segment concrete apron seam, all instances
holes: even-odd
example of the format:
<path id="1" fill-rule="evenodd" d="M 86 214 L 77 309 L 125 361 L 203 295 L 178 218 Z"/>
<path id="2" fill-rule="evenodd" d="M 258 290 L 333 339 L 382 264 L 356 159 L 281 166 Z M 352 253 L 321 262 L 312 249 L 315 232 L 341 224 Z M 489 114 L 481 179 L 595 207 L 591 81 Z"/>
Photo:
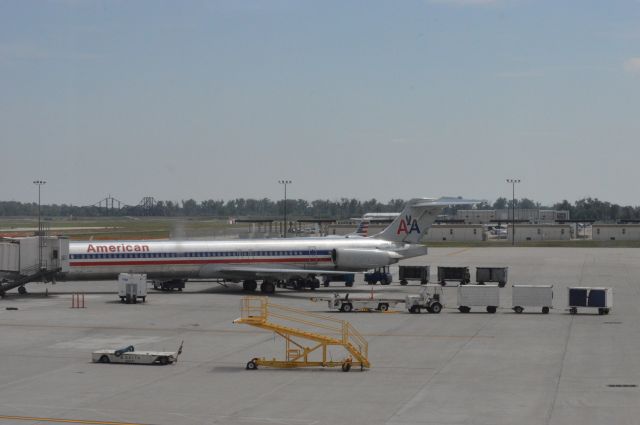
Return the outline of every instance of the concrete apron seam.
<path id="1" fill-rule="evenodd" d="M 550 407 L 547 413 L 546 418 L 545 424 L 550 425 L 551 420 L 557 401 L 559 391 L 559 387 L 561 382 L 566 357 L 573 324 L 574 317 L 571 315 L 569 326 L 565 340 L 565 344 L 556 383 L 553 392 L 553 399 Z"/>
<path id="2" fill-rule="evenodd" d="M 478 334 L 486 328 L 489 324 L 493 323 L 496 319 L 495 315 L 491 315 L 493 316 L 475 332 L 474 335 L 470 336 L 467 341 L 463 344 L 443 363 L 441 367 L 437 368 L 434 372 L 420 388 L 418 388 L 408 400 L 410 402 L 422 391 L 429 385 L 433 379 L 441 374 L 444 368 L 452 362 L 475 338 L 479 336 Z M 389 423 L 389 421 L 406 407 L 407 403 L 404 403 L 402 406 L 397 408 L 388 418 L 384 423 Z"/>

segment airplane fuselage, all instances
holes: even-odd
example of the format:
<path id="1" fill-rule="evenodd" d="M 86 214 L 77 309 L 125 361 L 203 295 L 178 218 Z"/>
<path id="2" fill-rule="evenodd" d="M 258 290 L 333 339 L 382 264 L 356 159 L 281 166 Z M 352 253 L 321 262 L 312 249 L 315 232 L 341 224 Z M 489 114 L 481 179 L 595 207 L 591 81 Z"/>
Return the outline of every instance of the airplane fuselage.
<path id="1" fill-rule="evenodd" d="M 70 271 L 59 278 L 67 280 L 92 279 L 115 279 L 119 273 L 146 273 L 150 279 L 224 278 L 225 274 L 219 270 L 227 265 L 242 265 L 265 268 L 289 268 L 315 270 L 331 270 L 336 268 L 332 254 L 334 249 L 390 249 L 399 246 L 395 243 L 383 240 L 366 238 L 293 238 L 291 239 L 267 239 L 220 241 L 109 241 L 71 242 L 69 250 Z M 365 269 L 353 269 L 350 271 L 362 271 Z"/>

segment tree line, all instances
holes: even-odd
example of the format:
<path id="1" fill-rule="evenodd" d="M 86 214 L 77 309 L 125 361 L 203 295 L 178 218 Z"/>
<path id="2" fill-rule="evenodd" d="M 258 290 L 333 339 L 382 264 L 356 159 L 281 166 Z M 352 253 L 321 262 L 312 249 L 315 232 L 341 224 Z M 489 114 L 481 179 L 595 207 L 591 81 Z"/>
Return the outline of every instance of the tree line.
<path id="1" fill-rule="evenodd" d="M 41 214 L 45 217 L 77 217 L 132 216 L 178 217 L 253 218 L 280 218 L 284 210 L 284 200 L 274 201 L 267 198 L 259 199 L 249 199 L 239 198 L 231 200 L 207 200 L 199 202 L 192 199 L 177 201 L 159 201 L 147 208 L 140 206 L 127 206 L 120 209 L 112 209 L 96 206 L 76 206 L 64 204 L 41 205 Z M 343 198 L 339 200 L 315 200 L 310 202 L 302 199 L 287 199 L 287 215 L 292 218 L 320 218 L 343 219 L 359 217 L 368 212 L 400 212 L 406 200 L 396 199 L 384 203 L 374 199 L 363 201 L 355 199 Z M 623 206 L 591 198 L 585 198 L 571 203 L 565 199 L 548 207 L 527 198 L 522 198 L 515 201 L 515 207 L 523 209 L 546 209 L 569 210 L 571 219 L 604 221 L 625 220 L 640 220 L 640 206 Z M 12 201 L 0 201 L 0 216 L 6 217 L 29 216 L 38 216 L 38 204 Z M 483 203 L 478 205 L 478 209 L 501 209 L 513 207 L 512 201 L 505 198 L 498 198 L 493 204 Z M 451 209 L 448 213 L 453 213 L 456 209 Z"/>

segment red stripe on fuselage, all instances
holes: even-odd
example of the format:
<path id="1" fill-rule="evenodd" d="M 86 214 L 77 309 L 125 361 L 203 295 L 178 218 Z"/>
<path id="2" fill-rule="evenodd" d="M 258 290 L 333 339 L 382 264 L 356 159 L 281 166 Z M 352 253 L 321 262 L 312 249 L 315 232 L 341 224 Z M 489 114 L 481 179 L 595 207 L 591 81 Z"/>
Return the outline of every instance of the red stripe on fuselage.
<path id="1" fill-rule="evenodd" d="M 307 263 L 332 262 L 331 258 L 300 258 L 278 259 L 265 259 L 255 260 L 238 258 L 240 259 L 214 260 L 155 260 L 109 261 L 74 261 L 70 262 L 70 267 L 93 266 L 115 266 L 138 265 L 177 265 L 200 264 L 248 264 L 271 263 Z"/>

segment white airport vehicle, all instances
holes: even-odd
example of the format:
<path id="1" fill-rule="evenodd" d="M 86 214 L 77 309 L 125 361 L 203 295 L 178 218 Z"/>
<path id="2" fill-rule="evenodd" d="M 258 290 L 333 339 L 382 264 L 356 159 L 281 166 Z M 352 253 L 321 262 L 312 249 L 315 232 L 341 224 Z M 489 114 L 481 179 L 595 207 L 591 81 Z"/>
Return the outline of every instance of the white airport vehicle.
<path id="1" fill-rule="evenodd" d="M 497 227 L 493 229 L 492 234 L 497 236 L 500 238 L 506 238 L 507 236 L 507 229 L 503 227 Z"/>
<path id="2" fill-rule="evenodd" d="M 541 308 L 542 314 L 548 314 L 551 308 L 553 308 L 553 285 L 541 285 L 537 286 L 529 285 L 512 285 L 512 307 L 515 312 L 519 314 L 523 312 L 528 307 L 532 307 Z"/>
<path id="3" fill-rule="evenodd" d="M 457 298 L 458 308 L 461 313 L 466 313 L 470 312 L 472 307 L 485 307 L 488 313 L 495 313 L 500 304 L 500 289 L 498 285 L 460 285 L 458 288 Z"/>
<path id="4" fill-rule="evenodd" d="M 384 312 L 404 301 L 403 299 L 399 299 L 380 297 L 376 297 L 372 291 L 371 295 L 366 297 L 354 295 L 349 293 L 334 293 L 332 297 L 312 297 L 310 301 L 327 301 L 330 310 L 345 312 L 358 311 L 368 311 L 375 310 Z"/>
<path id="5" fill-rule="evenodd" d="M 254 291 L 261 279 L 260 290 L 265 293 L 273 293 L 278 282 L 293 279 L 315 280 L 317 276 L 328 274 L 342 274 L 346 272 L 360 272 L 397 263 L 401 260 L 427 254 L 427 248 L 419 243 L 442 209 L 451 205 L 469 205 L 480 201 L 451 198 L 430 199 L 422 198 L 409 201 L 400 215 L 383 231 L 373 236 L 332 238 L 310 237 L 283 239 L 260 239 L 225 241 L 90 241 L 69 243 L 68 269 L 59 270 L 56 278 L 60 280 L 116 280 L 119 273 L 145 273 L 150 280 L 220 279 L 232 282 L 243 282 L 243 290 Z M 0 285 L 0 292 L 20 285 L 13 283 Z M 18 274 L 12 277 L 19 280 L 25 277 Z"/>
<path id="6" fill-rule="evenodd" d="M 133 345 L 114 350 L 110 349 L 97 350 L 92 353 L 92 361 L 100 363 L 117 363 L 140 364 L 145 364 L 149 365 L 153 364 L 162 365 L 177 363 L 178 357 L 182 352 L 183 342 L 176 352 L 148 351 L 136 351 Z"/>
<path id="7" fill-rule="evenodd" d="M 118 294 L 122 303 L 128 303 L 126 304 L 137 303 L 138 298 L 142 300 L 142 302 L 146 302 L 147 290 L 147 281 L 146 274 L 124 273 L 120 273 L 118 276 Z"/>
<path id="8" fill-rule="evenodd" d="M 441 285 L 427 285 L 429 284 L 423 286 L 418 294 L 413 294 L 405 296 L 405 306 L 410 313 L 420 313 L 422 309 L 426 310 L 430 313 L 439 314 L 443 307 L 442 301 L 443 290 Z"/>

